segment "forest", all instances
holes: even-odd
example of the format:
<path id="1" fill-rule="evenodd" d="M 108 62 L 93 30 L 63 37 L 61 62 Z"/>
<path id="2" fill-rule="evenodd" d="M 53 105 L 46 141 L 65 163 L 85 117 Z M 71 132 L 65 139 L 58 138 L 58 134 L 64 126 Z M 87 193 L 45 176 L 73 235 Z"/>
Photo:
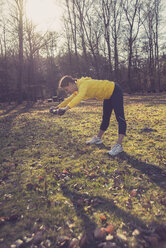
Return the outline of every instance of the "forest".
<path id="1" fill-rule="evenodd" d="M 62 76 L 67 74 L 78 78 L 84 76 L 89 76 L 95 79 L 106 79 L 119 82 L 124 91 L 128 93 L 141 92 L 141 93 L 154 92 L 161 92 L 166 90 L 166 66 L 165 23 L 165 10 L 164 1 L 160 0 L 89 0 L 65 0 L 61 1 L 61 6 L 63 10 L 63 15 L 61 19 L 62 25 L 60 32 L 47 30 L 44 33 L 37 30 L 36 25 L 26 16 L 26 0 L 0 0 L 0 90 L 0 102 L 7 102 L 16 101 L 20 103 L 25 100 L 34 101 L 51 97 L 62 93 L 57 90 L 59 80 Z"/>

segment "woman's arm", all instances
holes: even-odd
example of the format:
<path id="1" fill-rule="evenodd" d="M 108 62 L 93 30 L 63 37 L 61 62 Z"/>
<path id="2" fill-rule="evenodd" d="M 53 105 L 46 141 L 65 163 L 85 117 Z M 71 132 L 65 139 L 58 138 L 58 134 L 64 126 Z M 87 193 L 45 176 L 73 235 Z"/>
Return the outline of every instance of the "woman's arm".
<path id="1" fill-rule="evenodd" d="M 69 102 L 77 95 L 77 94 L 76 90 L 74 93 L 67 98 L 61 103 L 57 106 L 59 108 L 66 107 Z"/>

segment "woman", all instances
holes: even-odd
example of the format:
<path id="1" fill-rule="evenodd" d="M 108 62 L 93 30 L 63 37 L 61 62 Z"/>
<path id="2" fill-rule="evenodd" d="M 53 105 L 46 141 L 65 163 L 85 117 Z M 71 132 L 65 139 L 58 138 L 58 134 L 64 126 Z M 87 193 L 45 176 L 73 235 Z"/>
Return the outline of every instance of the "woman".
<path id="1" fill-rule="evenodd" d="M 118 138 L 117 142 L 113 147 L 108 153 L 113 156 L 117 155 L 123 151 L 122 143 L 123 139 L 126 134 L 126 123 L 124 114 L 123 99 L 123 94 L 121 89 L 118 84 L 114 82 L 106 80 L 95 80 L 89 77 L 83 77 L 79 79 L 72 78 L 71 76 L 65 76 L 61 78 L 59 84 L 59 88 L 61 88 L 71 95 L 51 111 L 52 112 L 56 111 L 59 115 L 63 115 L 67 111 L 78 104 L 84 99 L 90 99 L 94 98 L 98 99 L 103 100 L 103 113 L 102 122 L 100 126 L 100 129 L 97 135 L 90 140 L 85 143 L 88 144 L 102 144 L 102 137 L 107 129 L 109 125 L 112 110 L 114 110 L 117 122 L 118 122 Z"/>

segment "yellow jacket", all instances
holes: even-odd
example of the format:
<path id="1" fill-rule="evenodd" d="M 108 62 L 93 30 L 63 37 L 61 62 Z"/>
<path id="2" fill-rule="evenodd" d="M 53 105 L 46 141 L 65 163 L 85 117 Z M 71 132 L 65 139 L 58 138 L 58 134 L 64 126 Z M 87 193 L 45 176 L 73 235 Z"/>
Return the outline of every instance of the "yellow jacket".
<path id="1" fill-rule="evenodd" d="M 65 99 L 62 103 L 58 105 L 59 108 L 63 107 L 68 106 L 71 108 L 75 106 L 81 102 L 81 100 L 86 99 L 93 99 L 93 98 L 102 100 L 110 98 L 113 92 L 115 87 L 115 83 L 111 81 L 105 80 L 95 80 L 89 77 L 82 77 L 82 78 L 77 80 L 76 82 L 78 89 L 78 91 L 75 91 L 72 95 Z"/>

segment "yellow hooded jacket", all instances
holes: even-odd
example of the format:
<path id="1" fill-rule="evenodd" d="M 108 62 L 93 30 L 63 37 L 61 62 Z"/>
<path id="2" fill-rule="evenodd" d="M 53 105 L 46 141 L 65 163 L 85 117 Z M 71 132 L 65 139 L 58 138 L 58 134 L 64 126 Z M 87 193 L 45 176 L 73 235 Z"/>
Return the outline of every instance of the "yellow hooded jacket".
<path id="1" fill-rule="evenodd" d="M 101 99 L 99 100 L 109 99 L 113 93 L 115 87 L 115 83 L 111 81 L 105 80 L 95 80 L 89 77 L 82 77 L 82 78 L 77 80 L 76 82 L 78 89 L 78 91 L 75 91 L 72 95 L 65 99 L 62 103 L 58 105 L 59 108 L 63 107 L 68 106 L 71 108 L 75 106 L 80 103 L 83 99 Z"/>

